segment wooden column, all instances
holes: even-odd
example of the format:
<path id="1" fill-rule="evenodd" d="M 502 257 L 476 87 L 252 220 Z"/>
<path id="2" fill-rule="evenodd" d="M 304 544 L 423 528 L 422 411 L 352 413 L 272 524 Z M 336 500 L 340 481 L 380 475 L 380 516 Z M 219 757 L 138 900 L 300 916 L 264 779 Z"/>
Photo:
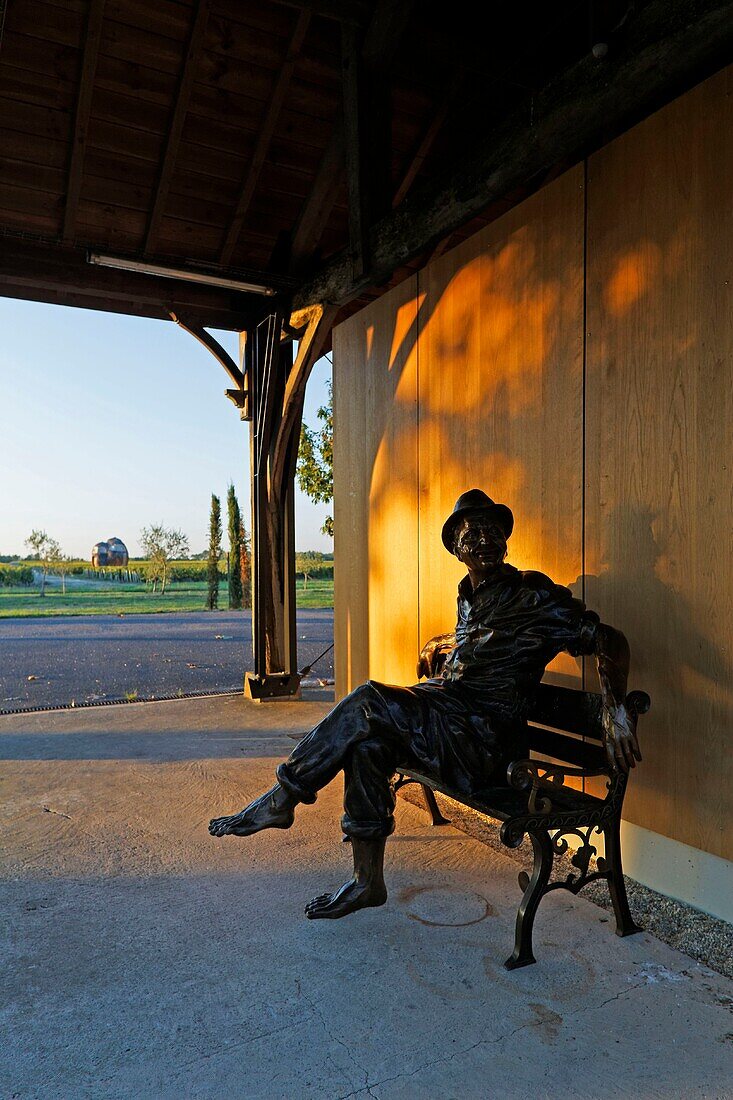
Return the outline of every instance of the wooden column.
<path id="1" fill-rule="evenodd" d="M 203 345 L 223 367 L 234 385 L 224 392 L 240 411 L 241 418 L 250 421 L 250 456 L 252 512 L 253 628 L 254 671 L 245 673 L 245 695 L 257 701 L 298 694 L 300 679 L 297 669 L 295 578 L 294 483 L 306 384 L 312 368 L 323 349 L 335 316 L 335 309 L 315 305 L 290 315 L 278 308 L 240 335 L 240 366 L 204 327 L 171 311 L 168 316 Z M 297 355 L 293 358 L 293 342 L 297 340 Z"/>
<path id="2" fill-rule="evenodd" d="M 254 329 L 251 337 L 252 417 L 250 438 L 253 572 L 253 632 L 254 672 L 245 676 L 245 694 L 254 699 L 296 694 L 298 687 L 295 623 L 293 499 L 294 462 L 291 453 L 280 477 L 272 477 L 271 458 L 272 444 L 277 425 L 275 419 L 282 406 L 288 368 L 292 366 L 292 349 L 281 342 L 282 314 L 272 313 Z"/>
<path id="3" fill-rule="evenodd" d="M 286 326 L 283 312 L 273 312 L 249 333 L 245 346 L 245 375 L 251 378 L 251 481 L 253 569 L 253 629 L 254 671 L 245 675 L 245 695 L 257 701 L 298 694 L 300 679 L 297 669 L 297 648 L 295 594 L 294 482 L 305 388 L 313 364 L 319 356 L 334 312 L 315 306 L 292 316 Z M 298 354 L 293 358 L 293 338 L 298 340 Z"/>

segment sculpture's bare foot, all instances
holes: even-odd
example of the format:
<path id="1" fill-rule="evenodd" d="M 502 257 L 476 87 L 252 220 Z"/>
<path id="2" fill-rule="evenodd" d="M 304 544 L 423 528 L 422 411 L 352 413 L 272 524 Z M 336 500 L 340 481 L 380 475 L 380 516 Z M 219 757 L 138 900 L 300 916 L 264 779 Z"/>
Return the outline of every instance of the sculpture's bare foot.
<path id="1" fill-rule="evenodd" d="M 226 835 L 247 836 L 267 828 L 287 829 L 293 824 L 295 802 L 283 789 L 280 785 L 276 785 L 237 814 L 218 818 L 211 820 L 208 827 L 211 835 L 219 837 Z"/>
<path id="2" fill-rule="evenodd" d="M 310 919 L 336 919 L 366 907 L 374 907 L 384 905 L 387 899 L 387 890 L 383 883 L 360 883 L 352 879 L 334 892 L 321 895 L 310 901 L 305 908 L 305 915 Z"/>

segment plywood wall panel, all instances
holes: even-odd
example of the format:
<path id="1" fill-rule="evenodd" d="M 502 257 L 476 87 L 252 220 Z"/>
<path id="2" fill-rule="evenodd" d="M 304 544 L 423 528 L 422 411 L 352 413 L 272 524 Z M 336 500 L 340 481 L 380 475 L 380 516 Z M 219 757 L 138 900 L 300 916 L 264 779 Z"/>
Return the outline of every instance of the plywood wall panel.
<path id="1" fill-rule="evenodd" d="M 644 760 L 630 785 L 626 816 L 638 825 L 724 857 L 733 858 L 733 306 L 733 203 L 733 144 L 723 138 L 733 130 L 733 69 L 719 73 L 593 156 L 588 165 L 587 210 L 581 165 L 339 327 L 335 337 L 336 617 L 338 691 L 342 693 L 369 676 L 409 684 L 419 643 L 453 626 L 460 565 L 441 547 L 440 528 L 460 492 L 477 485 L 511 506 L 517 519 L 509 559 L 521 568 L 539 568 L 566 585 L 630 637 L 633 684 L 651 692 L 654 707 L 641 726 Z M 578 681 L 578 663 L 564 656 L 553 673 Z M 586 684 L 596 687 L 594 661 L 586 662 Z"/>
<path id="2" fill-rule="evenodd" d="M 580 593 L 582 533 L 583 239 L 583 168 L 574 169 L 452 251 L 439 258 L 418 275 L 420 289 L 425 291 L 420 328 L 419 393 L 420 553 L 420 632 L 423 640 L 454 627 L 456 584 L 465 570 L 441 547 L 440 530 L 461 491 L 478 486 L 515 511 L 515 532 L 509 543 L 509 560 L 519 568 L 537 568 Z M 579 664 L 567 656 L 559 658 L 555 670 L 577 681 Z"/>
<path id="3" fill-rule="evenodd" d="M 654 706 L 642 724 L 643 763 L 633 778 L 626 806 L 630 821 L 720 856 L 733 857 L 733 286 L 733 142 L 733 69 L 705 82 L 592 157 L 589 164 L 588 209 L 587 476 L 586 563 L 588 600 L 629 636 L 633 657 L 632 684 L 650 691 Z"/>
<path id="4" fill-rule="evenodd" d="M 351 686 L 368 677 L 368 546 L 369 512 L 366 436 L 366 388 L 364 382 L 364 330 L 353 318 L 351 323 L 335 328 L 333 339 L 334 478 L 334 659 L 337 698 L 343 696 Z"/>
<path id="5" fill-rule="evenodd" d="M 417 315 L 420 304 L 415 276 L 339 326 L 334 335 L 335 605 L 337 694 L 341 695 L 369 677 L 397 684 L 414 683 L 418 647 L 417 420 Z"/>

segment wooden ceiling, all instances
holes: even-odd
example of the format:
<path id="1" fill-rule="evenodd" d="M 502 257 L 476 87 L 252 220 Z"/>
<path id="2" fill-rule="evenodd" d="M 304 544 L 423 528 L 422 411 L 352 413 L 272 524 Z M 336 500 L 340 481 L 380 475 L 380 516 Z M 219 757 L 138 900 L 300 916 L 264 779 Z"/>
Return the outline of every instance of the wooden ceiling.
<path id="1" fill-rule="evenodd" d="M 88 250 L 261 281 L 302 306 L 317 297 L 351 311 L 399 280 L 435 250 L 473 231 L 616 132 L 732 58 L 733 10 L 721 0 L 671 0 L 489 4 L 395 0 L 7 0 L 0 40 L 0 294 L 157 317 L 176 311 L 210 327 L 244 328 L 268 309 L 267 300 L 244 292 L 89 265 Z"/>

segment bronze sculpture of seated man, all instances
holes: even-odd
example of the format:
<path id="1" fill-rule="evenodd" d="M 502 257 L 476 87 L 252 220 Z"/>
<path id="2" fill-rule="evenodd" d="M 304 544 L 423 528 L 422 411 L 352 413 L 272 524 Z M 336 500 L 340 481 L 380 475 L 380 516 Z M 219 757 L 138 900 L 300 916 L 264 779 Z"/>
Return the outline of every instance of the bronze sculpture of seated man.
<path id="1" fill-rule="evenodd" d="M 461 495 L 442 530 L 442 542 L 468 569 L 458 588 L 458 615 L 455 633 L 430 640 L 419 655 L 418 675 L 430 678 L 409 688 L 369 681 L 351 692 L 297 745 L 286 762 L 277 767 L 277 784 L 237 814 L 213 819 L 208 827 L 213 836 L 246 836 L 266 828 L 289 828 L 298 803 L 314 803 L 318 792 L 343 770 L 345 779 L 343 830 L 353 843 L 354 876 L 337 890 L 315 898 L 304 909 L 308 918 L 337 918 L 365 907 L 382 905 L 388 897 L 383 875 L 384 842 L 394 829 L 395 796 L 391 780 L 400 765 L 439 780 L 460 795 L 488 785 L 506 784 L 506 768 L 512 760 L 526 757 L 526 712 L 547 665 L 563 649 L 573 655 L 596 654 L 603 696 L 606 749 L 611 765 L 626 771 L 641 759 L 633 721 L 624 706 L 630 652 L 624 636 L 605 624 L 566 588 L 539 572 L 518 570 L 504 561 L 514 518 L 510 509 L 476 488 Z"/>

